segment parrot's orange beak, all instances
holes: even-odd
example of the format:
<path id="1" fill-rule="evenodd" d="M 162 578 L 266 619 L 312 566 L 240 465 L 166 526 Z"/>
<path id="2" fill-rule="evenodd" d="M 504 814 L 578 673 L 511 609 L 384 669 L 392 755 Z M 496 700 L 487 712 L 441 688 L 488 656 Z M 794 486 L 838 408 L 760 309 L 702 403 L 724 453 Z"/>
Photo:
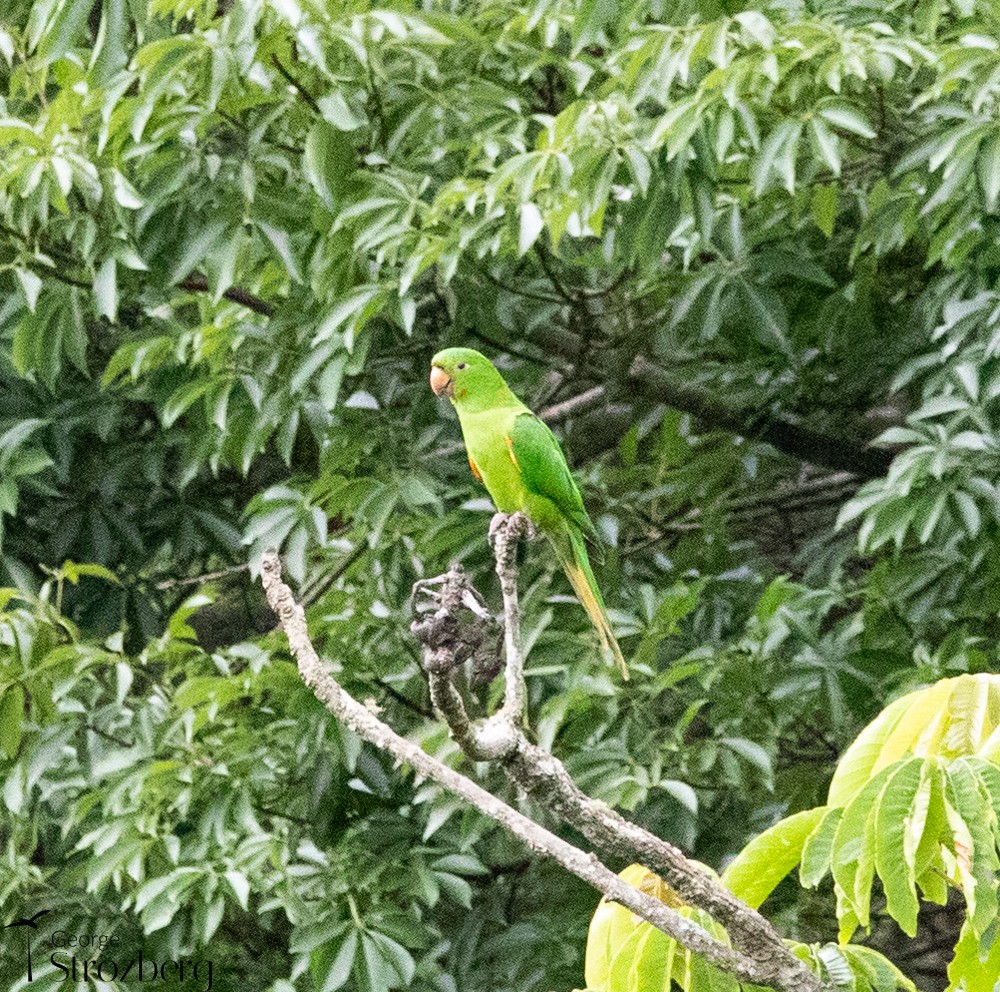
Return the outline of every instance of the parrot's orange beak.
<path id="1" fill-rule="evenodd" d="M 437 366 L 432 366 L 430 377 L 430 387 L 437 396 L 445 395 L 450 397 L 453 390 L 453 380 L 444 370 Z"/>

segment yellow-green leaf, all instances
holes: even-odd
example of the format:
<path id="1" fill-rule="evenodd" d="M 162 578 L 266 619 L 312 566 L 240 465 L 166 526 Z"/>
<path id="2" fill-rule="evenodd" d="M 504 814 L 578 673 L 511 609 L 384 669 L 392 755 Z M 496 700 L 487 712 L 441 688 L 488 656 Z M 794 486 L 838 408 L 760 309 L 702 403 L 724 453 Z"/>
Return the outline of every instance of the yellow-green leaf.
<path id="1" fill-rule="evenodd" d="M 779 822 L 750 842 L 724 872 L 721 880 L 736 896 L 754 908 L 760 906 L 777 885 L 799 862 L 805 841 L 827 813 L 824 806 L 795 814 Z"/>

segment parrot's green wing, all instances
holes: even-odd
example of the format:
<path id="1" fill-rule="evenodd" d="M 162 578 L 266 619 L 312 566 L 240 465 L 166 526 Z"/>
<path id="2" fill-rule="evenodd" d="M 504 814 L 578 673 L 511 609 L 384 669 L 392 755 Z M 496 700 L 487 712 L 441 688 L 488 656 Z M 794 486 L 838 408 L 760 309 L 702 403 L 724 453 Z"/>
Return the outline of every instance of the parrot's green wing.
<path id="1" fill-rule="evenodd" d="M 515 417 L 511 428 L 510 447 L 525 487 L 529 492 L 546 497 L 558 508 L 563 515 L 589 537 L 596 538 L 596 530 L 587 513 L 578 487 L 570 471 L 558 441 L 548 427 L 533 414 L 526 412 Z"/>

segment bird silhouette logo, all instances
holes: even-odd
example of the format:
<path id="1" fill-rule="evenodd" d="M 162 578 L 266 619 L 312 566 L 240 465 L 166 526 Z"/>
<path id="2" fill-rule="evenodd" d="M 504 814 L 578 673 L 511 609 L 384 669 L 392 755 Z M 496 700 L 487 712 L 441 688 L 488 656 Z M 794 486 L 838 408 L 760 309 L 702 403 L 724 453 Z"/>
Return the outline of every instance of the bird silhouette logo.
<path id="1" fill-rule="evenodd" d="M 1 929 L 25 927 L 37 931 L 37 922 L 41 917 L 51 911 L 47 909 L 36 912 L 31 918 L 23 918 L 14 920 Z M 31 950 L 31 935 L 26 933 L 27 957 L 27 978 L 29 982 L 33 981 Z"/>

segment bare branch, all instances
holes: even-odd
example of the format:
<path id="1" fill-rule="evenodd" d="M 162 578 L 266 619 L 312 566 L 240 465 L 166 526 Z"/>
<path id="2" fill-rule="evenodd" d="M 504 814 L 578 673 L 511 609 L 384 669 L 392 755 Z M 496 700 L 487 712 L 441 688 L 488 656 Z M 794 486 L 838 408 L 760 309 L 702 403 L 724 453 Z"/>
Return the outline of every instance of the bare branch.
<path id="1" fill-rule="evenodd" d="M 500 582 L 504 605 L 505 625 L 505 693 L 503 706 L 499 714 L 513 732 L 525 717 L 526 696 L 521 645 L 516 559 L 517 545 L 522 536 L 533 537 L 534 531 L 527 516 L 519 512 L 509 517 L 503 514 L 494 515 L 489 533 L 496 560 L 496 569 Z"/>
<path id="2" fill-rule="evenodd" d="M 526 527 L 521 513 L 507 518 L 497 515 L 490 528 L 505 605 L 505 643 L 508 685 L 502 710 L 475 726 L 468 718 L 463 699 L 451 682 L 452 674 L 463 659 L 463 645 L 476 641 L 474 621 L 462 614 L 461 582 L 471 591 L 464 574 L 451 572 L 443 578 L 438 611 L 434 616 L 433 638 L 430 625 L 414 625 L 414 632 L 423 643 L 433 704 L 452 729 L 453 736 L 468 756 L 476 761 L 498 760 L 511 780 L 562 821 L 574 827 L 606 855 L 638 862 L 659 873 L 685 903 L 703 909 L 726 928 L 740 957 L 739 969 L 758 975 L 754 982 L 789 992 L 819 992 L 826 986 L 788 949 L 770 923 L 683 855 L 678 848 L 625 819 L 601 801 L 589 797 L 577 787 L 560 760 L 529 741 L 520 726 L 525 698 L 511 689 L 511 680 L 523 675 L 517 590 L 516 546 Z M 449 631 L 461 630 L 463 641 L 449 640 Z"/>
<path id="3" fill-rule="evenodd" d="M 596 386 L 577 395 L 543 409 L 539 414 L 539 418 L 550 424 L 559 423 L 571 416 L 592 409 L 605 400 L 606 396 L 606 390 L 604 386 Z"/>
<path id="4" fill-rule="evenodd" d="M 280 74 L 297 92 L 302 99 L 316 115 L 322 116 L 321 110 L 317 101 L 302 83 L 279 59 L 276 55 L 272 54 L 270 60 Z"/>
<path id="5" fill-rule="evenodd" d="M 230 287 L 222 293 L 223 298 L 243 306 L 263 316 L 273 317 L 276 311 L 273 305 L 240 287 Z M 210 289 L 207 278 L 199 273 L 193 273 L 178 285 L 181 289 L 191 292 L 206 292 Z"/>
<path id="6" fill-rule="evenodd" d="M 174 588 L 195 585 L 203 585 L 207 583 L 230 575 L 249 570 L 249 563 L 241 563 L 210 572 L 186 578 L 176 578 L 164 580 L 157 583 L 155 588 L 162 591 Z"/>
<path id="7" fill-rule="evenodd" d="M 523 841 L 530 849 L 554 859 L 568 871 L 696 953 L 742 981 L 755 984 L 766 984 L 766 972 L 742 955 L 709 935 L 703 928 L 660 901 L 625 882 L 593 854 L 588 854 L 553 834 L 455 770 L 451 769 L 393 730 L 342 688 L 317 654 L 309 636 L 303 610 L 281 578 L 281 567 L 277 554 L 271 550 L 262 557 L 262 581 L 269 604 L 279 617 L 303 680 L 328 710 L 365 740 L 392 755 L 398 763 L 408 765 L 421 777 L 429 778 L 479 810 Z M 795 985 L 796 992 L 820 986 Z M 793 992 L 793 986 L 782 986 L 782 992 Z"/>

